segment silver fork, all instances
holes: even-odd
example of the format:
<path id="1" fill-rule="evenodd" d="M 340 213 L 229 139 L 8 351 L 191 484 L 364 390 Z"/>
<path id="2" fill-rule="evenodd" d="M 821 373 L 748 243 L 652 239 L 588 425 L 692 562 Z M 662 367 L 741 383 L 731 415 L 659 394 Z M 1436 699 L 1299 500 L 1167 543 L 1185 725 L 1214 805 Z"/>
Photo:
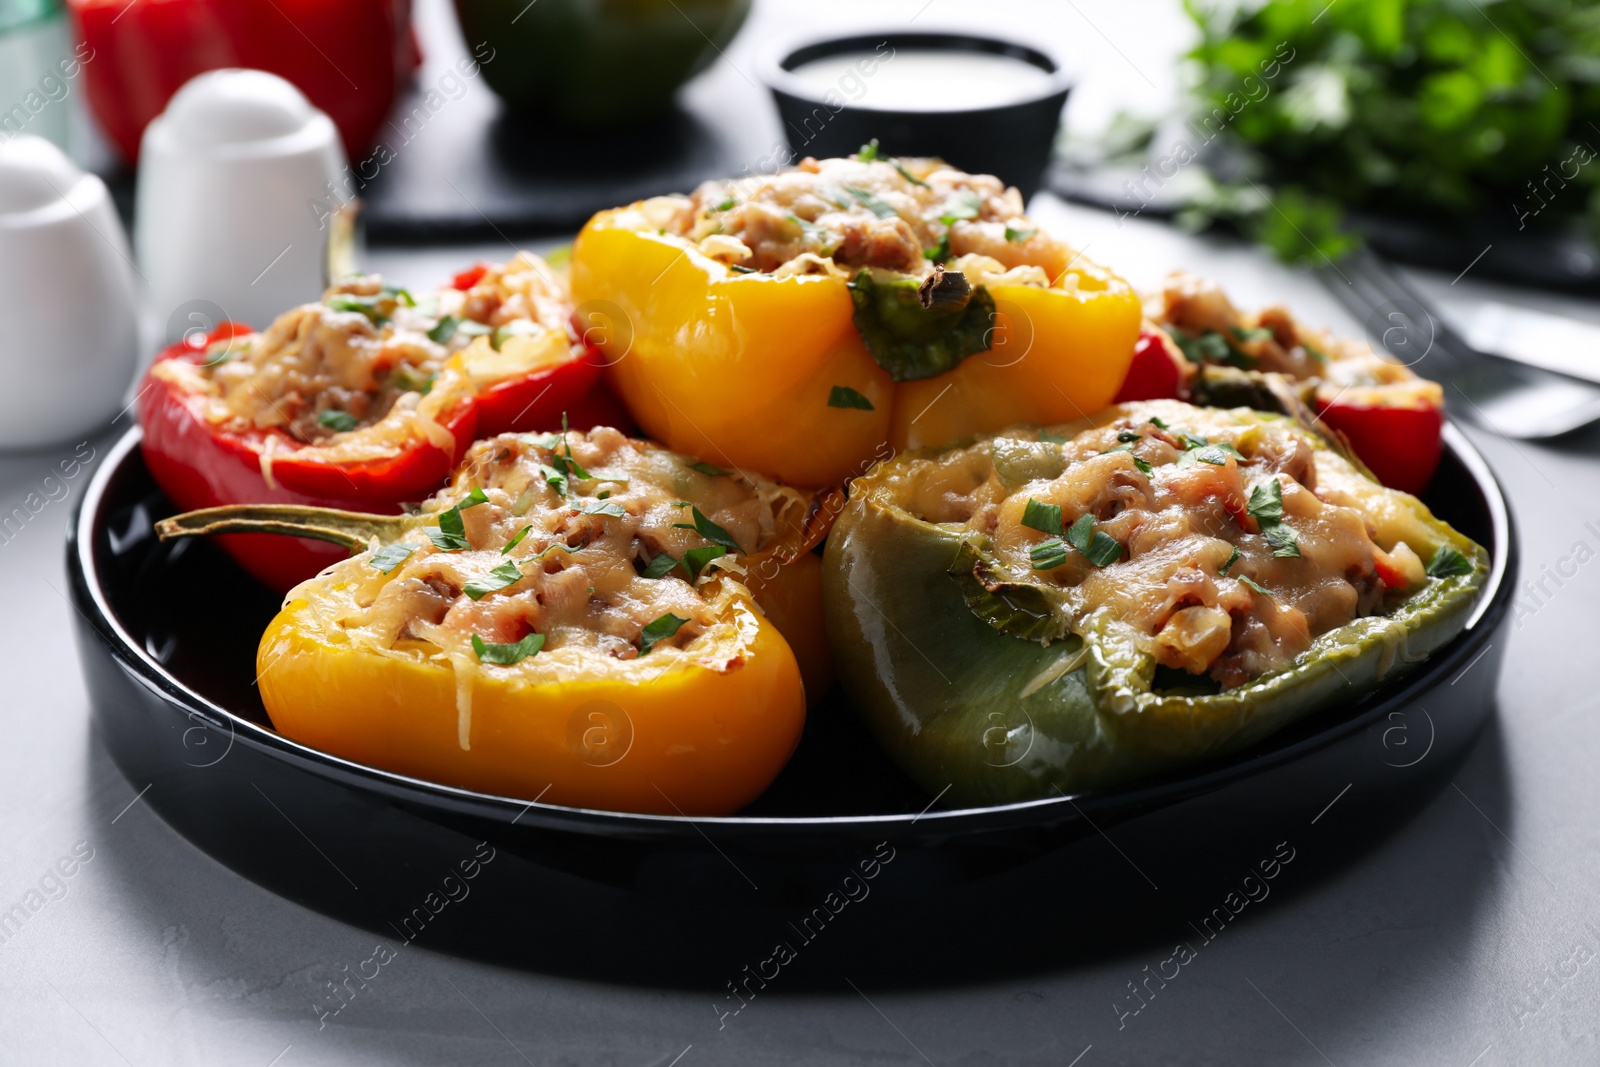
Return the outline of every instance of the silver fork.
<path id="1" fill-rule="evenodd" d="M 1600 420 L 1600 385 L 1497 358 L 1473 348 L 1443 322 L 1412 287 L 1371 250 L 1363 249 L 1332 265 L 1318 268 L 1315 273 L 1339 301 L 1364 324 L 1369 339 L 1415 371 L 1444 385 L 1447 405 L 1476 424 L 1505 437 L 1528 440 L 1555 437 Z"/>

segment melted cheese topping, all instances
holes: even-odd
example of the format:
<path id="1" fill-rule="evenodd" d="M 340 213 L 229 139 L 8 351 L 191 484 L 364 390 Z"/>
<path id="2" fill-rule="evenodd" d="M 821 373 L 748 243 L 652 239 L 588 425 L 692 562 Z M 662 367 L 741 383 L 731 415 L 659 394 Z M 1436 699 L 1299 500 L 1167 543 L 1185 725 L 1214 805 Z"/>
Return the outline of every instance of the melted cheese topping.
<path id="1" fill-rule="evenodd" d="M 330 288 L 321 303 L 302 305 L 283 314 L 264 331 L 214 344 L 196 360 L 168 360 L 157 364 L 152 373 L 203 399 L 203 414 L 212 425 L 235 433 L 276 432 L 301 445 L 301 458 L 318 455 L 330 462 L 353 462 L 384 457 L 418 437 L 449 451 L 454 442 L 443 424 L 458 401 L 499 380 L 566 362 L 576 354 L 568 325 L 571 304 L 563 281 L 539 258 L 521 252 L 508 263 L 491 268 L 468 292 L 447 288 L 417 300 L 372 274 L 348 279 Z M 457 321 L 453 331 L 440 328 L 447 317 Z"/>
<path id="2" fill-rule="evenodd" d="M 1379 575 L 1379 560 L 1408 587 L 1423 582 L 1421 564 L 1439 545 L 1403 495 L 1375 484 L 1288 421 L 1159 401 L 1115 407 L 1062 444 L 1040 439 L 1040 431 L 1015 431 L 937 456 L 905 463 L 893 483 L 893 496 L 914 516 L 974 535 L 990 547 L 1002 573 L 1019 580 L 1045 583 L 1060 590 L 1074 631 L 1091 624 L 1120 630 L 1161 663 L 1233 688 L 1286 665 L 1317 636 L 1384 608 L 1389 589 Z M 1116 561 L 1099 568 L 1082 553 L 1069 548 L 1061 565 L 1037 571 L 1030 552 L 1053 535 L 1022 524 L 1029 500 L 1060 506 L 1063 528 L 1085 515 L 1121 548 Z M 1249 508 L 1250 495 L 1276 481 L 1282 495 L 1283 521 L 1294 531 L 1299 557 L 1279 556 Z M 1199 438 L 1235 449 L 1209 452 L 1211 463 L 1183 453 Z"/>
<path id="3" fill-rule="evenodd" d="M 423 515 L 434 519 L 480 490 L 488 501 L 459 511 L 470 549 L 441 550 L 421 527 L 398 541 L 412 553 L 386 574 L 373 566 L 373 550 L 340 562 L 289 593 L 285 602 L 305 600 L 323 632 L 377 653 L 449 663 L 457 673 L 463 747 L 468 733 L 472 679 L 480 669 L 515 673 L 528 681 L 558 681 L 592 675 L 595 659 L 638 661 L 645 627 L 669 613 L 685 620 L 675 633 L 648 649 L 648 663 L 661 671 L 687 661 L 717 670 L 735 669 L 753 623 L 747 610 L 733 610 L 748 595 L 737 581 L 747 558 L 803 527 L 808 501 L 799 492 L 758 479 L 726 474 L 606 427 L 585 434 L 505 435 L 475 443 L 451 485 L 422 506 Z M 712 561 L 692 581 L 681 567 L 661 577 L 645 577 L 645 569 L 664 552 L 677 560 L 712 543 L 693 528 L 695 509 L 722 528 L 741 549 Z M 512 666 L 481 666 L 471 638 L 491 644 L 515 643 L 534 633 L 544 635 L 540 652 Z M 522 577 L 506 585 L 493 572 L 510 563 Z M 497 588 L 468 590 L 474 582 Z M 574 464 L 590 477 L 570 473 Z"/>
<path id="4" fill-rule="evenodd" d="M 973 284 L 1058 285 L 1074 259 L 1072 250 L 1040 229 L 1024 214 L 1020 194 L 991 175 L 971 175 L 931 159 L 860 161 L 855 158 L 807 160 L 774 175 L 705 182 L 690 196 L 659 197 L 637 205 L 639 229 L 657 230 L 687 239 L 709 258 L 752 270 L 786 275 L 797 273 L 852 273 L 863 266 L 924 278 L 935 264 L 924 252 L 939 252 L 946 268 L 963 272 Z"/>

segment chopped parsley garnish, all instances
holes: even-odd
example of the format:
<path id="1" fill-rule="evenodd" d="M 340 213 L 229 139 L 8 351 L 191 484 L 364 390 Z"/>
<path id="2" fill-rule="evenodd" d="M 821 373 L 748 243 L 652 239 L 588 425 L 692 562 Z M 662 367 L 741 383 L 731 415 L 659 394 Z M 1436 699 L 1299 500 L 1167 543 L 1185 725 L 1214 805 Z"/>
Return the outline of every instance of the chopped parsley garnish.
<path id="1" fill-rule="evenodd" d="M 1166 423 L 1158 417 L 1152 417 L 1147 420 L 1148 425 L 1154 425 L 1159 429 L 1165 431 L 1169 429 Z"/>
<path id="2" fill-rule="evenodd" d="M 726 555 L 728 550 L 720 545 L 714 545 L 692 549 L 685 553 L 682 562 L 683 566 L 692 581 L 698 578 L 707 565 L 713 561 Z"/>
<path id="3" fill-rule="evenodd" d="M 1024 513 L 1021 521 L 1023 526 L 1046 534 L 1056 538 L 1064 537 L 1062 509 L 1059 505 L 1044 503 L 1030 497 L 1026 502 Z"/>
<path id="4" fill-rule="evenodd" d="M 345 411 L 330 408 L 322 410 L 318 415 L 318 423 L 324 427 L 339 432 L 347 432 L 355 430 L 359 425 L 359 421 L 356 417 Z"/>
<path id="5" fill-rule="evenodd" d="M 414 547 L 398 543 L 391 543 L 374 552 L 368 563 L 375 569 L 384 574 L 389 574 L 414 552 Z"/>
<path id="6" fill-rule="evenodd" d="M 407 307 L 416 307 L 416 301 L 406 288 L 389 283 L 381 285 L 380 296 L 388 298 Z"/>
<path id="7" fill-rule="evenodd" d="M 390 376 L 390 381 L 397 387 L 404 391 L 415 392 L 426 395 L 430 392 L 437 378 L 437 374 L 429 374 L 422 377 L 418 376 L 413 368 L 402 366 L 395 369 Z"/>
<path id="8" fill-rule="evenodd" d="M 488 498 L 480 487 L 474 486 L 458 505 L 459 509 L 464 510 L 489 502 Z"/>
<path id="9" fill-rule="evenodd" d="M 654 556 L 643 570 L 642 575 L 647 578 L 656 579 L 661 578 L 678 566 L 678 561 L 663 551 Z"/>
<path id="10" fill-rule="evenodd" d="M 896 159 L 891 159 L 890 163 L 903 178 L 914 185 L 924 188 L 929 188 L 928 183 L 912 174 Z"/>
<path id="11" fill-rule="evenodd" d="M 565 457 L 557 456 L 554 461 L 557 468 L 568 474 L 581 480 L 589 480 L 592 476 L 573 459 L 570 440 L 568 436 L 569 430 L 568 414 L 564 411 L 562 415 L 562 430 L 561 439 L 565 448 Z"/>
<path id="12" fill-rule="evenodd" d="M 1179 457 L 1176 465 L 1181 469 L 1191 467 L 1197 461 L 1219 466 L 1225 466 L 1229 455 L 1241 460 L 1242 456 L 1232 444 L 1226 442 L 1210 443 L 1204 437 L 1183 439 L 1186 446 L 1185 450 Z"/>
<path id="13" fill-rule="evenodd" d="M 738 202 L 735 197 L 729 196 L 716 205 L 714 210 L 720 212 L 725 212 L 736 206 Z"/>
<path id="14" fill-rule="evenodd" d="M 526 319 L 516 319 L 493 330 L 490 341 L 491 347 L 496 351 L 500 351 L 506 340 L 518 336 L 537 336 L 546 332 L 546 328 L 542 324 Z"/>
<path id="15" fill-rule="evenodd" d="M 336 311 L 356 313 L 365 316 L 376 326 L 383 326 L 391 320 L 376 307 L 378 298 L 337 295 L 326 300 L 327 306 Z"/>
<path id="16" fill-rule="evenodd" d="M 452 315 L 445 315 L 439 321 L 427 334 L 430 340 L 440 344 L 446 344 L 458 333 L 467 337 L 483 336 L 495 332 L 493 328 L 469 318 L 462 318 Z M 498 350 L 499 341 L 495 340 L 494 345 Z"/>
<path id="17" fill-rule="evenodd" d="M 1312 346 L 1302 342 L 1300 346 L 1305 353 L 1312 359 L 1319 364 L 1326 364 L 1330 358 L 1327 355 Z"/>
<path id="18" fill-rule="evenodd" d="M 452 315 L 444 315 L 434 327 L 427 332 L 427 338 L 439 344 L 446 344 L 454 335 L 462 320 Z"/>
<path id="19" fill-rule="evenodd" d="M 1283 521 L 1282 485 L 1276 477 L 1252 489 L 1247 508 L 1249 514 L 1265 527 L 1268 524 Z"/>
<path id="20" fill-rule="evenodd" d="M 1046 570 L 1060 566 L 1066 562 L 1067 554 L 1067 547 L 1059 538 L 1051 538 L 1034 546 L 1030 551 L 1031 569 Z"/>
<path id="21" fill-rule="evenodd" d="M 856 161 L 869 162 L 876 160 L 879 156 L 879 139 L 873 138 L 867 143 L 862 145 L 855 155 Z"/>
<path id="22" fill-rule="evenodd" d="M 545 642 L 544 634 L 531 633 L 520 641 L 514 643 L 498 644 L 485 642 L 476 634 L 472 635 L 471 642 L 473 648 L 481 663 L 510 666 L 534 655 L 541 650 Z"/>
<path id="23" fill-rule="evenodd" d="M 1132 454 L 1132 445 L 1124 443 L 1099 453 L 1103 455 L 1115 453 L 1128 453 L 1137 468 L 1143 473 L 1149 476 L 1153 471 L 1153 466 L 1146 461 Z"/>
<path id="24" fill-rule="evenodd" d="M 566 497 L 568 485 L 566 476 L 560 471 L 551 466 L 540 464 L 540 471 L 545 481 L 558 496 Z"/>
<path id="25" fill-rule="evenodd" d="M 730 551 L 737 553 L 742 552 L 741 547 L 731 536 L 728 531 L 708 518 L 696 507 L 690 504 L 693 523 L 674 523 L 673 528 L 692 529 L 709 542 L 722 546 Z"/>
<path id="26" fill-rule="evenodd" d="M 931 248 L 922 250 L 924 257 L 937 263 L 941 263 L 951 258 L 951 251 L 948 231 L 941 235 L 937 244 Z"/>
<path id="27" fill-rule="evenodd" d="M 1247 575 L 1241 575 L 1238 580 L 1256 592 L 1264 596 L 1273 597 L 1271 591 L 1258 583 Z"/>
<path id="28" fill-rule="evenodd" d="M 739 264 L 728 264 L 730 270 L 740 273 L 748 274 L 761 273 L 757 268 L 750 267 Z"/>
<path id="29" fill-rule="evenodd" d="M 531 524 L 524 527 L 514 535 L 512 539 L 507 543 L 501 551 L 501 555 L 507 555 L 520 543 L 533 528 Z"/>
<path id="30" fill-rule="evenodd" d="M 731 472 L 702 461 L 691 464 L 691 469 L 710 477 L 728 476 Z"/>
<path id="31" fill-rule="evenodd" d="M 1471 574 L 1475 568 L 1472 562 L 1462 553 L 1448 546 L 1441 545 L 1436 551 L 1426 567 L 1426 574 L 1431 577 L 1446 578 Z"/>
<path id="32" fill-rule="evenodd" d="M 1185 331 L 1173 327 L 1168 329 L 1169 334 L 1189 361 L 1195 363 L 1213 363 L 1236 366 L 1247 370 L 1255 366 L 1257 360 L 1230 344 L 1227 336 L 1219 332 L 1208 330 L 1192 336 Z"/>
<path id="33" fill-rule="evenodd" d="M 826 228 L 792 214 L 787 216 L 788 220 L 796 224 L 801 229 L 804 234 L 820 234 L 826 232 Z"/>
<path id="34" fill-rule="evenodd" d="M 579 510 L 584 514 L 622 518 L 627 516 L 627 512 L 620 504 L 613 501 L 594 500 L 583 503 Z"/>
<path id="35" fill-rule="evenodd" d="M 524 576 L 515 561 L 506 561 L 493 569 L 486 578 L 469 581 L 463 587 L 463 592 L 474 601 L 478 601 L 489 593 L 505 589 L 521 580 Z"/>
<path id="36" fill-rule="evenodd" d="M 1296 535 L 1293 528 L 1282 522 L 1263 526 L 1263 537 L 1274 547 L 1274 557 L 1297 558 L 1301 556 Z"/>
<path id="37" fill-rule="evenodd" d="M 640 636 L 640 656 L 646 655 L 657 643 L 672 638 L 688 620 L 669 612 L 655 619 L 644 627 Z"/>
<path id="38" fill-rule="evenodd" d="M 1093 516 L 1085 512 L 1066 530 L 1066 541 L 1098 567 L 1105 567 L 1119 558 L 1123 550 L 1121 544 L 1109 535 L 1094 529 Z"/>
<path id="39" fill-rule="evenodd" d="M 464 534 L 464 525 L 461 513 L 461 504 L 439 513 L 439 523 L 438 527 L 425 527 L 424 531 L 436 547 L 445 552 L 462 551 L 473 547 Z"/>
<path id="40" fill-rule="evenodd" d="M 851 387 L 840 385 L 831 386 L 828 402 L 828 406 L 835 408 L 858 409 L 871 411 L 875 409 L 871 401 L 864 395 Z"/>
<path id="41" fill-rule="evenodd" d="M 982 209 L 982 200 L 975 192 L 963 191 L 946 202 L 937 220 L 948 226 L 959 220 L 970 220 L 978 218 Z"/>
<path id="42" fill-rule="evenodd" d="M 1219 568 L 1218 572 L 1219 576 L 1226 576 L 1228 572 L 1234 564 L 1240 558 L 1242 554 L 1236 545 L 1234 546 L 1231 554 L 1228 560 Z"/>
<path id="43" fill-rule="evenodd" d="M 853 184 L 847 183 L 843 187 L 844 191 L 869 210 L 878 218 L 885 219 L 898 217 L 898 212 L 874 193 Z"/>
<path id="44" fill-rule="evenodd" d="M 1275 334 L 1270 329 L 1262 328 L 1251 328 L 1231 327 L 1230 331 L 1234 337 L 1243 342 L 1251 342 L 1275 339 Z"/>
<path id="45" fill-rule="evenodd" d="M 1275 557 L 1296 558 L 1301 556 L 1295 531 L 1283 521 L 1282 486 L 1276 477 L 1254 488 L 1251 493 L 1247 507 L 1248 513 L 1257 519 L 1263 536 L 1273 546 Z"/>
<path id="46" fill-rule="evenodd" d="M 1135 443 L 1143 439 L 1143 435 L 1131 430 L 1123 430 L 1118 433 L 1117 440 L 1121 443 L 1130 444 Z"/>
<path id="47" fill-rule="evenodd" d="M 1038 232 L 1037 227 L 1018 229 L 1007 224 L 1004 234 L 1006 241 L 1016 243 L 1023 243 L 1033 238 Z"/>

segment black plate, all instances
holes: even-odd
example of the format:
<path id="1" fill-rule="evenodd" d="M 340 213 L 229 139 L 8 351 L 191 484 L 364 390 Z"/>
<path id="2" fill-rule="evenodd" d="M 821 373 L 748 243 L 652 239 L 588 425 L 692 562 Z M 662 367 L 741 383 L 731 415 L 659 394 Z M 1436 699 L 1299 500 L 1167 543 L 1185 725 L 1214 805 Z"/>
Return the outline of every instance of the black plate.
<path id="1" fill-rule="evenodd" d="M 1515 584 L 1516 548 L 1504 498 L 1480 454 L 1451 426 L 1444 461 L 1427 499 L 1439 515 L 1491 549 L 1494 571 L 1466 632 L 1415 672 L 1362 701 L 1308 718 L 1247 752 L 1137 787 L 999 807 L 941 810 L 881 755 L 837 694 L 812 713 L 795 759 L 765 796 L 740 816 L 692 820 L 536 805 L 427 783 L 343 761 L 274 734 L 252 686 L 255 644 L 277 601 L 206 542 L 157 543 L 150 524 L 173 510 L 148 477 L 133 430 L 114 447 L 82 498 L 66 543 L 79 646 L 99 736 L 136 791 L 181 834 L 246 877 L 312 907 L 383 934 L 518 965 L 652 980 L 725 980 L 772 953 L 775 937 L 808 946 L 807 961 L 851 953 L 852 975 L 929 980 L 1036 963 L 1149 934 L 1210 905 L 1284 841 L 1303 852 L 1307 832 L 1322 836 L 1311 866 L 1342 862 L 1375 839 L 1370 826 L 1339 842 L 1340 821 L 1377 811 L 1391 827 L 1450 772 L 1490 716 L 1504 642 L 1492 639 L 1505 620 Z M 857 927 L 851 938 L 817 939 L 802 917 L 820 914 Z M 1016 907 L 1032 910 L 1027 936 L 997 936 Z M 475 849 L 494 860 L 470 869 Z M 463 860 L 478 880 L 463 881 Z M 875 907 L 870 924 L 854 917 Z"/>

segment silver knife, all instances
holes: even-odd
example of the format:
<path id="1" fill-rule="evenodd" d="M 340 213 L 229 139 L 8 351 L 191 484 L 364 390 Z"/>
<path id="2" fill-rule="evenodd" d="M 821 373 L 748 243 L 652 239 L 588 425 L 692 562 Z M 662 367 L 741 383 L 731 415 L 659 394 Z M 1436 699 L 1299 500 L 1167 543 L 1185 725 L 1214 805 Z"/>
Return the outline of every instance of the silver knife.
<path id="1" fill-rule="evenodd" d="M 1440 308 L 1444 316 L 1473 348 L 1510 361 L 1600 384 L 1600 326 L 1573 318 L 1490 301 L 1467 309 Z"/>

